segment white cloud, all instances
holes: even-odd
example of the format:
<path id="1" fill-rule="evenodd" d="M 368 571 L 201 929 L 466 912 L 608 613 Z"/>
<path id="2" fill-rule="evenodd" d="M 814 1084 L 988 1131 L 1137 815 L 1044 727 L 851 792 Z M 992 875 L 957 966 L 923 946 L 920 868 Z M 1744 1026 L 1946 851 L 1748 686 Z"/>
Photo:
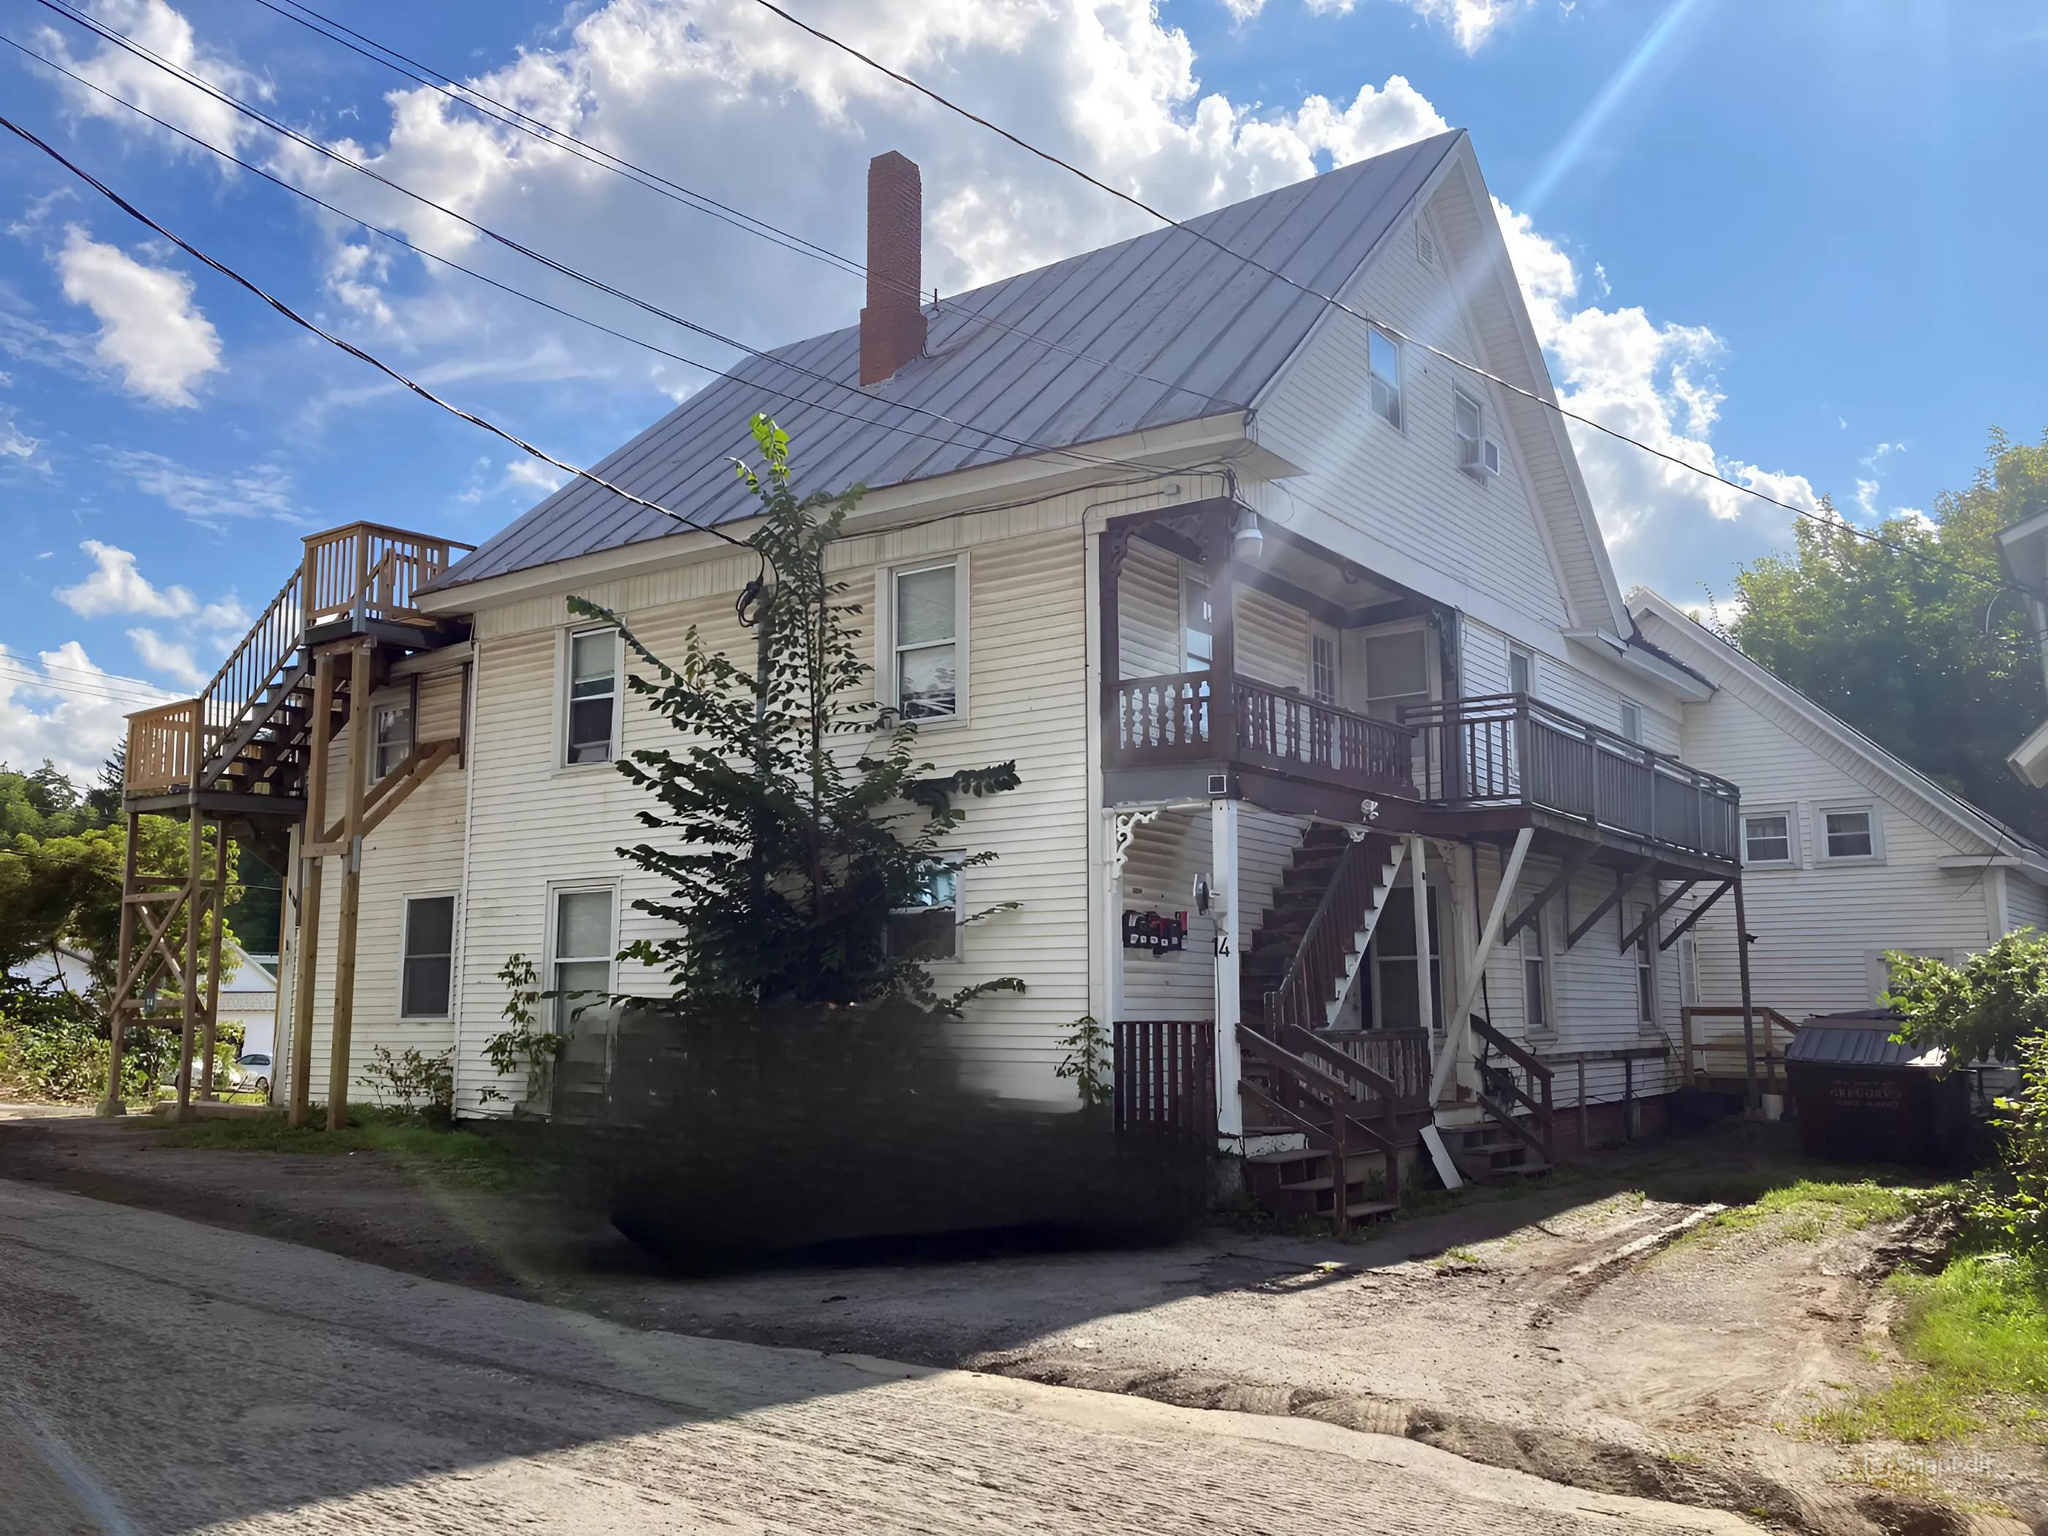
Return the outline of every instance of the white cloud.
<path id="1" fill-rule="evenodd" d="M 0 405 L 0 460 L 14 460 L 30 468 L 48 470 L 48 463 L 41 453 L 42 442 L 20 428 L 11 409 Z"/>
<path id="2" fill-rule="evenodd" d="M 194 619 L 194 628 L 211 634 L 239 638 L 252 625 L 252 617 L 232 592 L 226 597 L 204 605 Z"/>
<path id="3" fill-rule="evenodd" d="M 198 404 L 191 387 L 221 367 L 219 334 L 193 301 L 193 285 L 187 277 L 171 269 L 146 265 L 114 246 L 95 242 L 80 226 L 71 225 L 56 260 L 66 298 L 91 309 L 102 325 L 95 352 L 101 364 L 119 373 L 127 390 L 160 404 L 189 407 Z"/>
<path id="4" fill-rule="evenodd" d="M 1722 402 L 1717 370 L 1728 346 L 1710 327 L 1653 320 L 1642 307 L 1582 303 L 1577 264 L 1560 245 L 1533 228 L 1530 218 L 1496 201 L 1495 207 L 1537 334 L 1549 356 L 1561 404 L 1670 457 L 1666 459 L 1574 421 L 1569 432 L 1623 585 L 1642 579 L 1678 597 L 1707 574 L 1722 582 L 1733 559 L 1789 543 L 1792 514 L 1716 482 L 1705 470 L 1800 509 L 1816 510 L 1821 498 L 1806 475 L 1767 469 L 1718 452 L 1712 438 Z"/>
<path id="5" fill-rule="evenodd" d="M 228 520 L 265 517 L 299 526 L 310 525 L 293 496 L 291 475 L 277 464 L 260 464 L 248 469 L 224 474 L 197 470 L 158 452 L 107 447 L 103 450 L 107 466 L 141 490 L 200 524 L 220 529 Z"/>
<path id="6" fill-rule="evenodd" d="M 191 648 L 184 642 L 169 640 L 147 626 L 128 629 L 127 634 L 146 668 L 196 692 L 206 684 L 211 675 L 195 661 Z"/>
<path id="7" fill-rule="evenodd" d="M 1475 52 L 1499 26 L 1516 13 L 1527 8 L 1534 0 L 1397 0 L 1425 20 L 1444 26 L 1466 53 Z M 1261 15 L 1269 0 L 1220 0 L 1226 10 L 1240 26 Z M 1304 7 L 1314 15 L 1349 15 L 1355 8 L 1359 0 L 1303 0 Z"/>
<path id="8" fill-rule="evenodd" d="M 56 590 L 53 596 L 78 615 L 85 617 L 122 614 L 175 619 L 192 615 L 199 607 L 192 593 L 182 586 L 156 587 L 140 573 L 134 553 L 96 540 L 85 540 L 79 547 L 94 563 L 94 571 L 78 584 Z"/>
<path id="9" fill-rule="evenodd" d="M 31 659 L 0 646 L 0 763 L 32 767 L 48 759 L 83 787 L 95 780 L 102 763 L 125 734 L 125 714 L 173 697 L 132 680 L 110 676 L 92 662 L 75 639 Z"/>
<path id="10" fill-rule="evenodd" d="M 507 463 L 503 483 L 504 488 L 522 490 L 547 495 L 560 487 L 569 477 L 542 461 L 522 456 Z"/>
<path id="11" fill-rule="evenodd" d="M 70 52 L 71 39 L 82 34 L 40 28 L 41 51 L 117 100 L 61 77 L 54 77 L 70 109 L 78 116 L 101 118 L 152 137 L 172 151 L 219 164 L 216 159 L 120 106 L 123 100 L 213 145 L 229 150 L 262 129 L 233 108 L 114 43 L 102 43 L 82 55 Z M 187 17 L 163 0 L 89 0 L 86 6 L 104 23 L 175 66 L 247 101 L 269 96 L 267 83 L 222 55 L 201 46 Z"/>

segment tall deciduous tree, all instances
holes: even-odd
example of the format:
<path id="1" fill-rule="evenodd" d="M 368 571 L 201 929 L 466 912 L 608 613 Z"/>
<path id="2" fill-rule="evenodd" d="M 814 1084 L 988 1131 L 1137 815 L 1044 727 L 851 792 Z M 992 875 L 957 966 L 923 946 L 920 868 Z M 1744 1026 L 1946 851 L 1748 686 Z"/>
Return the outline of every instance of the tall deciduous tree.
<path id="1" fill-rule="evenodd" d="M 1023 990 L 1016 978 L 998 978 L 942 995 L 918 949 L 888 943 L 890 912 L 920 905 L 934 888 L 995 860 L 991 851 L 959 855 L 944 852 L 963 820 L 960 800 L 1006 792 L 1019 782 L 1014 762 L 942 773 L 921 758 L 916 726 L 878 702 L 860 625 L 862 610 L 826 569 L 827 553 L 861 491 L 799 498 L 792 483 L 788 435 L 759 415 L 752 424 L 761 467 L 738 466 L 765 515 L 751 542 L 762 558 L 765 578 L 752 612 L 761 634 L 757 656 L 732 657 L 691 630 L 675 667 L 658 658 L 615 614 L 572 598 L 572 611 L 618 623 L 630 649 L 652 676 L 632 671 L 627 685 L 679 734 L 675 745 L 633 751 L 618 768 L 661 807 L 637 813 L 654 838 L 618 852 L 668 886 L 670 895 L 633 904 L 670 925 L 666 937 L 636 941 L 624 953 L 668 976 L 676 1005 L 686 1011 L 786 1004 L 874 1005 L 895 999 L 950 1013 L 989 990 Z M 1015 904 L 1000 903 L 964 916 L 970 924 Z"/>
<path id="2" fill-rule="evenodd" d="M 1967 491 L 1942 494 L 1930 519 L 1894 516 L 1876 527 L 1882 544 L 1830 525 L 1799 522 L 1792 554 L 1762 558 L 1739 573 L 1735 585 L 1743 606 L 1730 631 L 1743 651 L 1930 777 L 2035 839 L 2048 840 L 2048 798 L 2012 776 L 2004 757 L 2043 713 L 2039 644 L 2000 570 L 1995 536 L 2001 528 L 2048 509 L 2048 437 L 2030 446 L 1993 432 L 1988 462 Z"/>

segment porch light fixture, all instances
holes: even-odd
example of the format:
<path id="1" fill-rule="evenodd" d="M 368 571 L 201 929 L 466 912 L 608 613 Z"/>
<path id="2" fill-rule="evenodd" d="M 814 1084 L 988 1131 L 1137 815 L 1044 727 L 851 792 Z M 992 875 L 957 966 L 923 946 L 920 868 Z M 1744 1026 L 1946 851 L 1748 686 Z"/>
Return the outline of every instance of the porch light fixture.
<path id="1" fill-rule="evenodd" d="M 1231 530 L 1232 554 L 1234 559 L 1255 563 L 1262 553 L 1264 540 L 1258 515 L 1248 508 L 1239 510 L 1234 517 Z"/>

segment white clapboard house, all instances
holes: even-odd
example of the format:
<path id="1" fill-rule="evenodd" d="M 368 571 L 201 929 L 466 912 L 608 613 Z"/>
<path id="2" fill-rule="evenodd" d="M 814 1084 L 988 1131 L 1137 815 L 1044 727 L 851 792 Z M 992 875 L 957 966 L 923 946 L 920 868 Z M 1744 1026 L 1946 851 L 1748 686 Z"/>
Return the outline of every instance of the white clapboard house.
<path id="1" fill-rule="evenodd" d="M 744 537 L 754 504 L 731 471 L 758 410 L 789 430 L 801 490 L 869 486 L 835 561 L 869 614 L 882 700 L 915 714 L 940 768 L 1016 759 L 1023 787 L 970 808 L 960 844 L 1000 858 L 928 893 L 936 910 L 1016 909 L 968 927 L 925 921 L 947 979 L 1022 976 L 1029 990 L 977 1002 L 951 1036 L 966 1081 L 1015 1099 L 1072 1105 L 1060 1043 L 1088 1015 L 1113 1028 L 1120 1122 L 1223 1135 L 1275 1207 L 1348 1219 L 1379 1206 L 1430 1121 L 1471 1167 L 1538 1165 L 1585 1108 L 1606 1129 L 1623 1099 L 1654 1101 L 1677 1084 L 1678 924 L 1701 893 L 1739 889 L 1737 776 L 1687 763 L 1683 712 L 1713 695 L 1700 673 L 1640 639 L 1618 588 L 1471 143 L 1455 131 L 971 292 L 921 302 L 919 171 L 894 153 L 871 166 L 869 302 L 842 328 L 737 365 L 596 466 L 627 491 Z M 752 656 L 733 609 L 754 558 L 579 480 L 476 548 L 371 524 L 315 536 L 273 607 L 201 698 L 137 716 L 127 761 L 131 807 L 224 818 L 294 870 L 295 935 L 284 988 L 297 1091 L 323 1100 L 375 1045 L 452 1052 L 460 1114 L 504 1113 L 482 1042 L 501 1027 L 506 957 L 529 956 L 549 986 L 652 990 L 655 979 L 614 957 L 652 924 L 631 905 L 648 888 L 616 855 L 641 798 L 612 764 L 665 732 L 623 689 L 619 636 L 570 617 L 571 593 L 620 613 L 659 652 L 695 627 Z M 130 967 L 151 965 L 152 926 L 137 923 Z"/>

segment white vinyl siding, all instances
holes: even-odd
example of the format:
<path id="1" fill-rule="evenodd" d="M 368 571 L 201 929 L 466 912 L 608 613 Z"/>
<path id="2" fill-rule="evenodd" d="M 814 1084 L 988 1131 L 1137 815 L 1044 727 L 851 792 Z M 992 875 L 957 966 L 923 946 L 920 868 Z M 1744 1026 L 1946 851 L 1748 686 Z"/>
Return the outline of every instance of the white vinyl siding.
<path id="1" fill-rule="evenodd" d="M 1053 1077 L 1074 1019 L 1088 1012 L 1089 919 L 1101 906 L 1088 861 L 1088 730 L 1097 705 L 1087 685 L 1083 573 L 1089 549 L 1077 525 L 1083 508 L 1102 493 L 1090 491 L 893 535 L 849 536 L 834 548 L 830 571 L 872 615 L 880 572 L 935 565 L 969 552 L 965 635 L 973 666 L 971 718 L 924 734 L 918 749 L 938 773 L 1015 759 L 1022 784 L 1010 794 L 963 802 L 962 846 L 994 851 L 998 862 L 975 871 L 974 905 L 1021 904 L 980 924 L 947 975 L 949 987 L 1019 975 L 1029 991 L 979 1000 L 949 1029 L 964 1074 L 973 1084 L 1014 1097 L 1072 1104 L 1072 1088 Z M 633 818 L 650 800 L 615 773 L 547 775 L 547 677 L 561 596 L 551 592 L 479 612 L 475 788 L 464 913 L 458 1103 L 463 1113 L 478 1113 L 477 1091 L 497 1082 L 481 1050 L 506 1000 L 497 972 L 511 953 L 542 961 L 549 886 L 618 880 L 618 942 L 662 937 L 667 927 L 632 903 L 667 893 L 657 881 L 620 861 L 613 849 L 648 836 Z M 751 657 L 753 640 L 732 615 L 733 596 L 755 572 L 751 556 L 735 555 L 577 587 L 578 594 L 621 614 L 656 655 L 678 660 L 692 625 L 712 644 Z M 675 744 L 669 728 L 628 693 L 620 727 L 622 751 Z M 664 994 L 665 979 L 630 960 L 618 964 L 616 989 L 631 994 Z M 1177 597 L 1170 595 L 1166 634 L 1177 628 Z M 1135 540 L 1125 570 L 1146 568 Z"/>
<path id="2" fill-rule="evenodd" d="M 455 1025 L 452 1016 L 415 1020 L 403 1018 L 407 897 L 459 891 L 462 881 L 467 774 L 462 757 L 446 760 L 363 841 L 355 998 L 351 1037 L 352 1099 L 370 1097 L 360 1075 L 376 1046 L 434 1054 L 453 1046 Z M 321 926 L 314 969 L 313 1042 L 308 1058 L 312 1099 L 321 1103 L 327 1099 L 342 864 L 330 858 L 324 868 Z M 464 694 L 463 670 L 457 667 L 420 677 L 415 737 L 429 743 L 459 738 Z M 348 729 L 341 731 L 330 746 L 326 811 L 330 827 L 344 812 Z M 278 1019 L 285 1019 L 296 988 L 289 973 L 280 975 Z M 552 661 L 538 678 L 542 711 L 550 707 Z M 459 965 L 449 1015 L 461 1007 Z M 462 942 L 463 910 L 457 901 L 455 917 L 458 950 Z M 282 1063 L 289 1043 L 280 1037 L 274 1054 Z M 543 715 L 540 740 L 548 742 L 548 719 Z"/>

